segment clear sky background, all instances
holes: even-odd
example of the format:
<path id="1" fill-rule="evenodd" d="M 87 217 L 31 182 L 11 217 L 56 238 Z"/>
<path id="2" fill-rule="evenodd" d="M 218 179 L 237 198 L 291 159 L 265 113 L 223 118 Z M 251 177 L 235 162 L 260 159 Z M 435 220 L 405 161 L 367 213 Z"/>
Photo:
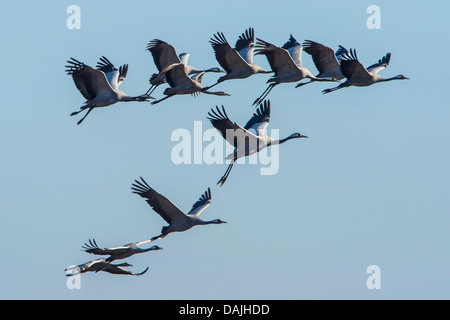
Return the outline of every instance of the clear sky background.
<path id="1" fill-rule="evenodd" d="M 257 2 L 229 0 L 224 4 L 208 1 L 45 1 L 2 2 L 0 13 L 2 92 L 0 112 L 0 243 L 1 249 L 0 298 L 8 299 L 449 299 L 450 279 L 449 233 L 450 213 L 448 68 L 450 3 L 426 3 L 422 1 L 261 1 Z M 228 165 L 176 165 L 171 162 L 172 132 L 180 127 L 193 131 L 194 120 L 203 121 L 203 129 L 212 128 L 206 117 L 210 108 L 223 104 L 232 120 L 244 125 L 254 111 L 251 103 L 265 88 L 269 75 L 256 75 L 248 79 L 224 82 L 215 88 L 230 93 L 231 97 L 202 96 L 176 96 L 153 107 L 148 103 L 123 103 L 93 111 L 80 127 L 70 115 L 85 101 L 63 69 L 70 56 L 94 67 L 101 55 L 107 56 L 116 66 L 129 63 L 129 73 L 121 89 L 133 96 L 147 91 L 149 76 L 157 70 L 145 45 L 154 37 L 169 42 L 180 52 L 190 52 L 189 64 L 198 68 L 218 66 L 208 40 L 218 31 L 223 32 L 233 47 L 239 35 L 251 25 L 257 37 L 281 46 L 293 35 L 298 41 L 313 40 L 337 49 L 338 45 L 357 49 L 359 59 L 366 67 L 392 51 L 391 65 L 381 73 L 387 77 L 404 74 L 412 80 L 379 84 L 366 88 L 349 88 L 323 96 L 320 91 L 336 84 L 318 83 L 295 89 L 295 84 L 281 84 L 270 93 L 272 109 L 270 128 L 279 129 L 282 137 L 298 131 L 310 137 L 288 142 L 280 147 L 280 170 L 276 176 L 260 176 L 260 165 L 237 165 L 223 188 L 216 185 Z M 131 183 L 140 176 L 186 211 L 208 187 L 212 188 L 213 203 L 201 216 L 206 219 L 221 218 L 229 224 L 198 227 L 154 242 L 165 249 L 128 258 L 135 272 L 151 267 L 143 277 L 116 276 L 104 273 L 82 275 L 80 291 L 67 289 L 64 268 L 97 258 L 81 251 L 81 245 L 93 236 L 100 246 L 117 246 L 158 235 L 165 222 L 138 196 L 130 192 Z M 67 7 L 73 3 L 81 7 L 81 31 L 66 28 Z M 367 6 L 374 4 L 381 8 L 381 31 L 366 28 Z M 381 290 L 368 290 L 366 268 L 372 264 L 381 267 Z M 214 83 L 220 75 L 207 73 L 202 80 L 205 85 Z M 303 64 L 317 73 L 310 56 L 303 53 Z M 265 56 L 257 56 L 254 62 L 269 69 Z M 161 86 L 152 95 L 163 98 Z"/>

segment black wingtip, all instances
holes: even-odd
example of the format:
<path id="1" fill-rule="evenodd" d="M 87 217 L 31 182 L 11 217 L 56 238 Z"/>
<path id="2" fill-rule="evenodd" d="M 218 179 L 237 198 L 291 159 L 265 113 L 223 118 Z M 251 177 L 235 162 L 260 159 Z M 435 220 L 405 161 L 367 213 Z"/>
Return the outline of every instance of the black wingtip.
<path id="1" fill-rule="evenodd" d="M 205 193 L 205 199 L 207 200 L 211 200 L 212 198 L 211 193 L 211 189 L 208 187 L 207 191 Z"/>
<path id="2" fill-rule="evenodd" d="M 206 118 L 211 121 L 224 120 L 229 120 L 229 118 L 227 114 L 223 105 L 222 106 L 222 112 L 219 107 L 219 106 L 216 105 L 216 109 L 212 108 L 208 113 L 209 117 Z"/>
<path id="3" fill-rule="evenodd" d="M 142 196 L 142 194 L 150 190 L 151 190 L 151 188 L 147 182 L 141 177 L 140 176 L 141 181 L 135 179 L 134 182 L 131 187 L 132 193 L 134 193 Z"/>

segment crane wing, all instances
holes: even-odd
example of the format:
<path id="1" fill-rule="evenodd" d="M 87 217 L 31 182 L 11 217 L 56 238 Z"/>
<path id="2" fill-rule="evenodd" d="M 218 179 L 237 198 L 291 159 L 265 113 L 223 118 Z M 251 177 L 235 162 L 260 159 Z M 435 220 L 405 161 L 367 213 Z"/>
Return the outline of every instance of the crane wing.
<path id="1" fill-rule="evenodd" d="M 230 46 L 222 32 L 219 32 L 213 36 L 215 37 L 210 39 L 210 42 L 214 50 L 216 58 L 218 62 L 227 73 L 230 73 L 233 69 L 238 68 L 244 68 L 249 67 L 247 63 L 237 51 Z"/>
<path id="2" fill-rule="evenodd" d="M 358 60 L 357 55 L 355 50 L 351 49 L 349 53 L 344 55 L 341 61 L 341 71 L 344 76 L 348 79 L 362 79 L 366 78 L 371 77 L 370 73 L 367 70 Z"/>
<path id="3" fill-rule="evenodd" d="M 211 121 L 212 125 L 217 129 L 225 140 L 229 143 L 236 148 L 240 142 L 244 144 L 247 139 L 247 142 L 254 142 L 258 139 L 256 135 L 231 121 L 226 113 L 225 109 L 222 105 L 222 109 L 221 111 L 217 105 L 216 110 L 212 109 L 208 113 L 209 117 L 206 118 Z"/>
<path id="4" fill-rule="evenodd" d="M 141 176 L 141 181 L 135 180 L 135 183 L 132 184 L 133 193 L 137 194 L 146 199 L 146 201 L 153 209 L 157 213 L 168 223 L 170 224 L 176 220 L 185 218 L 185 213 L 182 211 L 168 199 L 151 188 Z"/>
<path id="5" fill-rule="evenodd" d="M 99 95 L 104 95 L 111 94 L 113 90 L 104 72 L 100 70 L 97 70 L 73 58 L 67 61 L 66 70 L 67 74 L 72 76 L 74 82 L 77 88 L 84 97 L 88 100 L 93 99 Z"/>
<path id="6" fill-rule="evenodd" d="M 99 255 L 111 255 L 115 253 L 117 254 L 117 253 L 121 251 L 125 251 L 129 250 L 129 246 L 125 246 L 110 248 L 100 248 L 97 244 L 95 240 L 96 239 L 89 239 L 89 243 L 85 243 L 82 247 L 83 248 L 85 252 L 92 254 Z"/>
<path id="7" fill-rule="evenodd" d="M 250 120 L 247 123 L 244 128 L 249 131 L 256 134 L 257 135 L 263 135 L 270 121 L 270 100 L 264 100 L 257 109 Z"/>
<path id="8" fill-rule="evenodd" d="M 179 56 L 179 58 L 182 64 L 183 63 L 185 65 L 187 65 L 188 59 L 190 55 L 188 54 L 190 53 L 181 53 Z"/>
<path id="9" fill-rule="evenodd" d="M 272 71 L 274 71 L 276 75 L 283 72 L 289 72 L 299 68 L 298 67 L 287 50 L 257 38 L 256 48 L 255 53 L 257 55 L 261 54 L 266 56 L 271 67 Z"/>
<path id="10" fill-rule="evenodd" d="M 80 267 L 81 271 L 86 271 L 84 270 L 92 271 L 91 268 L 93 269 L 100 268 L 108 263 L 106 261 L 104 258 L 99 258 L 99 259 L 87 262 L 85 264 L 77 266 Z"/>
<path id="11" fill-rule="evenodd" d="M 119 67 L 118 85 L 119 87 L 122 84 L 125 79 L 127 75 L 128 69 L 128 64 L 126 64 L 124 65 Z"/>
<path id="12" fill-rule="evenodd" d="M 102 71 L 106 74 L 112 71 L 117 70 L 113 64 L 104 56 L 103 56 L 98 60 L 101 60 L 97 63 L 96 67 L 97 69 Z"/>
<path id="13" fill-rule="evenodd" d="M 378 62 L 368 67 L 367 70 L 372 73 L 377 73 L 382 70 L 386 68 L 389 65 L 391 57 L 391 53 L 387 53 L 385 56 L 380 59 L 379 60 Z"/>
<path id="14" fill-rule="evenodd" d="M 149 267 L 148 267 L 143 271 L 139 273 L 135 273 L 126 269 L 119 265 L 108 264 L 108 265 L 103 268 L 102 271 L 107 272 L 113 274 L 130 275 L 139 276 L 144 274 L 148 271 Z"/>
<path id="15" fill-rule="evenodd" d="M 197 73 L 190 77 L 191 79 L 200 83 L 202 82 L 203 77 L 205 73 L 204 71 Z"/>
<path id="16" fill-rule="evenodd" d="M 96 66 L 96 69 L 104 72 L 107 79 L 109 83 L 114 90 L 117 90 L 119 85 L 123 82 L 124 78 L 119 83 L 119 79 L 121 75 L 122 72 L 117 69 L 105 56 L 102 56 Z M 123 69 L 123 65 L 119 68 Z"/>
<path id="17" fill-rule="evenodd" d="M 302 56 L 303 46 L 294 38 L 292 34 L 291 34 L 289 39 L 282 47 L 282 48 L 287 50 L 292 58 L 296 65 L 300 67 L 302 66 Z"/>
<path id="18" fill-rule="evenodd" d="M 180 63 L 176 63 L 169 66 L 164 69 L 160 72 L 160 75 L 165 75 L 167 83 L 172 87 L 182 86 L 185 85 L 189 85 L 191 84 L 193 80 L 187 75 L 184 64 Z"/>
<path id="19" fill-rule="evenodd" d="M 314 63 L 319 72 L 318 78 L 322 73 L 331 73 L 335 70 L 340 70 L 340 65 L 333 49 L 324 45 L 310 40 L 305 40 L 303 45 L 305 52 L 311 55 Z"/>
<path id="20" fill-rule="evenodd" d="M 149 42 L 147 46 L 147 50 L 151 52 L 154 62 L 159 72 L 160 72 L 166 67 L 172 64 L 177 63 L 182 63 L 176 52 L 176 48 L 164 41 L 158 39 L 154 39 Z"/>
<path id="21" fill-rule="evenodd" d="M 344 55 L 348 55 L 349 53 L 349 51 L 345 48 L 343 46 L 339 45 L 339 47 L 335 54 L 338 61 L 340 63 Z"/>
<path id="22" fill-rule="evenodd" d="M 240 35 L 236 43 L 235 48 L 235 49 L 239 54 L 248 64 L 252 64 L 253 63 L 254 41 L 255 43 L 254 30 L 251 26 L 250 28 Z"/>
<path id="23" fill-rule="evenodd" d="M 198 215 L 204 210 L 208 207 L 210 206 L 212 197 L 211 196 L 211 191 L 209 187 L 207 191 L 205 191 L 205 192 L 193 206 L 188 214 L 193 215 Z"/>

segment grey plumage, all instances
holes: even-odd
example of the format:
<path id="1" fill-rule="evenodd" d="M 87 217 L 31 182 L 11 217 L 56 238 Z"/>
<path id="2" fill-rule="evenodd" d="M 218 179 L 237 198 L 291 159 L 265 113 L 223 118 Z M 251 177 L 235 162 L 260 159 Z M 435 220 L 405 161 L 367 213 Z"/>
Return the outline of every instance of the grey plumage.
<path id="1" fill-rule="evenodd" d="M 405 80 L 410 78 L 400 75 L 389 78 L 384 78 L 377 74 L 378 72 L 386 68 L 389 64 L 392 55 L 388 53 L 375 64 L 372 65 L 367 69 L 359 62 L 356 50 L 350 48 L 350 51 L 343 55 L 340 66 L 342 73 L 346 78 L 345 82 L 336 87 L 328 89 L 322 91 L 323 95 L 343 88 L 354 86 L 363 87 L 372 85 L 376 83 L 397 80 Z"/>
<path id="2" fill-rule="evenodd" d="M 101 57 L 100 61 L 95 69 L 73 58 L 67 61 L 66 69 L 66 73 L 72 77 L 76 86 L 79 91 L 87 101 L 78 111 L 71 113 L 71 117 L 83 111 L 88 110 L 83 118 L 76 123 L 81 124 L 91 111 L 96 108 L 109 106 L 118 102 L 123 101 L 127 102 L 132 101 L 146 101 L 151 98 L 146 94 L 133 97 L 126 94 L 119 89 L 120 84 L 124 81 L 128 72 L 128 65 L 123 65 L 118 69 L 105 57 Z"/>
<path id="3" fill-rule="evenodd" d="M 182 232 L 188 230 L 193 227 L 199 225 L 218 224 L 227 223 L 219 219 L 216 219 L 208 221 L 203 220 L 199 217 L 200 213 L 208 207 L 211 203 L 211 192 L 209 188 L 208 189 L 193 206 L 191 210 L 186 214 L 168 199 L 151 188 L 145 180 L 141 176 L 140 181 L 137 180 L 133 183 L 131 188 L 133 193 L 140 195 L 151 206 L 153 210 L 161 216 L 169 225 L 162 228 L 161 234 L 150 239 L 152 241 L 163 238 L 173 232 Z"/>

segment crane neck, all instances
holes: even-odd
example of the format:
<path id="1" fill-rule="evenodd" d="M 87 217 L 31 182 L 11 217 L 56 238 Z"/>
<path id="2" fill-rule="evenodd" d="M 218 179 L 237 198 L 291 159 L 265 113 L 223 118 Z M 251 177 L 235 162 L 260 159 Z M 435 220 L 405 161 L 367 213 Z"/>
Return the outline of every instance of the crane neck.
<path id="1" fill-rule="evenodd" d="M 123 92 L 118 90 L 117 93 L 119 100 L 124 102 L 137 101 L 142 101 L 144 100 L 149 97 L 144 94 L 145 95 L 135 96 L 130 96 Z"/>
<path id="2" fill-rule="evenodd" d="M 267 146 L 279 145 L 284 143 L 292 139 L 301 138 L 307 138 L 307 136 L 304 136 L 297 133 L 295 133 L 283 139 L 277 140 L 273 140 L 268 137 L 269 139 Z"/>

